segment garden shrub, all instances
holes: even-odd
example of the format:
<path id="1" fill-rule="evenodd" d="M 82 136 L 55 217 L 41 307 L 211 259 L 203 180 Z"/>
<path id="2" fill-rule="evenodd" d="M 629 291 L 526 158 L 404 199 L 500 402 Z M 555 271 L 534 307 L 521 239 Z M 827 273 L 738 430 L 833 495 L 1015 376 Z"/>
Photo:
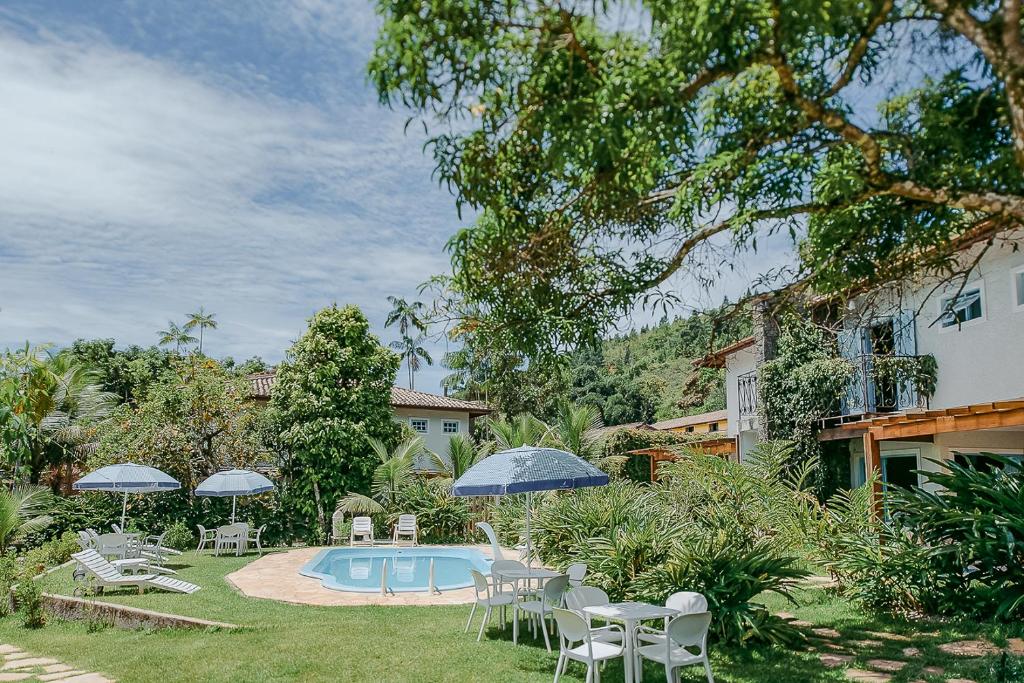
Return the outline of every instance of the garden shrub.
<path id="1" fill-rule="evenodd" d="M 20 569 L 20 564 L 13 551 L 0 555 L 0 617 L 7 616 L 12 613 L 14 604 L 12 590 L 18 580 L 18 576 Z"/>
<path id="2" fill-rule="evenodd" d="M 413 483 L 399 490 L 397 496 L 396 509 L 389 517 L 389 529 L 397 522 L 399 514 L 406 513 L 416 514 L 420 543 L 459 543 L 467 541 L 467 534 L 471 519 L 469 505 L 466 498 L 456 497 L 451 494 L 451 481 L 444 479 L 419 479 Z"/>
<path id="3" fill-rule="evenodd" d="M 194 548 L 196 545 L 196 537 L 184 521 L 179 520 L 167 528 L 163 543 L 167 547 L 182 551 Z"/>
<path id="4" fill-rule="evenodd" d="M 22 559 L 24 566 L 33 568 L 37 572 L 63 564 L 71 559 L 72 553 L 77 552 L 81 549 L 75 533 L 67 531 L 59 538 L 48 541 L 39 546 L 26 551 Z"/>
<path id="5" fill-rule="evenodd" d="M 32 579 L 37 573 L 27 567 L 19 574 L 15 594 L 15 598 L 18 610 L 21 614 L 23 625 L 28 628 L 41 628 L 45 623 L 45 614 L 43 603 L 42 592 L 37 582 Z"/>

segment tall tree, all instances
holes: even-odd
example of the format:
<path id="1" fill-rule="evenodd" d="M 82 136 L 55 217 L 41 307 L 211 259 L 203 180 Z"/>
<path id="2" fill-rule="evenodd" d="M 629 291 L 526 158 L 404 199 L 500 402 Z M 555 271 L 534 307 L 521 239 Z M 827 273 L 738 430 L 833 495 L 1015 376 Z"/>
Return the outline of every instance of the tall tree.
<path id="1" fill-rule="evenodd" d="M 404 360 L 407 366 L 409 385 L 410 390 L 414 389 L 414 377 L 416 372 L 421 368 L 423 363 L 429 366 L 434 363 L 428 351 L 422 345 L 424 337 L 420 336 L 415 339 L 406 335 L 400 340 L 391 342 L 390 347 L 398 352 Z"/>
<path id="2" fill-rule="evenodd" d="M 450 240 L 454 272 L 450 288 L 472 303 L 473 325 L 512 347 L 532 351 L 590 343 L 637 303 L 673 301 L 672 278 L 681 271 L 707 281 L 734 261 L 720 251 L 753 249 L 770 234 L 792 234 L 796 267 L 774 285 L 797 282 L 827 294 L 925 271 L 943 276 L 962 275 L 958 247 L 1024 221 L 1024 50 L 1020 0 L 838 0 L 826 4 L 804 0 L 641 0 L 635 8 L 608 2 L 529 3 L 518 0 L 379 0 L 382 24 L 369 70 L 383 103 L 408 107 L 430 130 L 437 175 L 479 219 Z"/>
<path id="3" fill-rule="evenodd" d="M 382 346 L 377 338 L 370 333 L 368 321 L 358 308 L 332 306 L 318 312 L 310 319 L 308 331 L 288 350 L 285 361 L 278 365 L 271 404 L 274 429 L 283 448 L 291 454 L 282 471 L 289 480 L 287 502 L 302 522 L 311 541 L 325 542 L 330 532 L 329 516 L 346 492 L 369 493 L 373 470 L 379 461 L 368 444 L 367 438 L 377 438 L 388 447 L 398 439 L 399 427 L 392 417 L 390 394 L 400 362 L 399 357 Z"/>
<path id="4" fill-rule="evenodd" d="M 157 331 L 159 339 L 159 346 L 165 346 L 174 345 L 176 353 L 180 353 L 182 346 L 198 342 L 196 337 L 190 335 L 187 330 L 183 328 L 173 321 L 168 321 L 168 325 L 166 329 Z"/>
<path id="5" fill-rule="evenodd" d="M 188 314 L 183 330 L 189 332 L 195 329 L 199 329 L 198 352 L 202 355 L 203 349 L 204 329 L 217 329 L 217 322 L 215 318 L 215 314 L 205 312 L 204 308 L 201 306 L 198 311 Z"/>
<path id="6" fill-rule="evenodd" d="M 396 324 L 402 337 L 410 336 L 410 332 L 414 330 L 419 334 L 426 334 L 427 326 L 424 320 L 426 308 L 422 302 L 417 301 L 409 302 L 404 298 L 392 296 L 388 296 L 387 300 L 392 307 L 385 321 L 385 326 L 389 327 Z"/>

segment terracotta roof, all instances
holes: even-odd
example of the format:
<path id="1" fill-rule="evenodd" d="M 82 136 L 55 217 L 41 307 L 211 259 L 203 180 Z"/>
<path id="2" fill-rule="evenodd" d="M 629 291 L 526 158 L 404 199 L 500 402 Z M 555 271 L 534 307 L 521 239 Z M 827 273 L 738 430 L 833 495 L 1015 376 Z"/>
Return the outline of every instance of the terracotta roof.
<path id="1" fill-rule="evenodd" d="M 469 401 L 392 386 L 390 404 L 394 407 L 402 407 L 441 410 L 467 411 L 475 415 L 489 414 L 493 410 L 481 402 Z M 275 371 L 256 373 L 248 376 L 251 385 L 252 397 L 265 400 L 270 398 L 271 393 L 275 380 Z"/>
<path id="2" fill-rule="evenodd" d="M 623 429 L 630 429 L 649 430 L 652 428 L 649 424 L 642 422 L 630 422 L 632 423 L 627 423 L 615 425 L 606 425 L 595 431 L 597 431 L 603 434 L 610 434 Z"/>
<path id="3" fill-rule="evenodd" d="M 704 357 L 694 361 L 693 366 L 700 367 L 721 368 L 725 366 L 725 357 L 754 345 L 755 341 L 755 336 L 750 336 L 731 344 L 713 351 Z"/>
<path id="4" fill-rule="evenodd" d="M 651 427 L 656 430 L 663 430 L 676 429 L 688 426 L 712 422 L 718 422 L 727 419 L 727 410 L 721 410 L 706 413 L 676 418 L 653 423 Z"/>

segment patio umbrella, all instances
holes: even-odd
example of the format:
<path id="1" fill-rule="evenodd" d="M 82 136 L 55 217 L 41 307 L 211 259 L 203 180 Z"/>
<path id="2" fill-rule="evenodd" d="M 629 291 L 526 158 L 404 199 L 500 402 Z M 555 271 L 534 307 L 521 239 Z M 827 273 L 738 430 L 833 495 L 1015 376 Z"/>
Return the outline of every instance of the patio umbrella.
<path id="1" fill-rule="evenodd" d="M 235 520 L 237 496 L 255 495 L 273 490 L 275 486 L 268 478 L 256 472 L 248 470 L 234 469 L 214 474 L 199 484 L 195 491 L 197 496 L 232 497 L 232 506 L 231 523 L 233 524 Z"/>
<path id="2" fill-rule="evenodd" d="M 527 493 L 526 512 L 527 558 L 528 567 L 532 561 L 532 545 L 530 531 L 530 520 L 533 491 L 572 489 L 607 485 L 609 476 L 586 461 L 573 454 L 557 449 L 527 446 L 517 448 L 498 452 L 480 461 L 464 473 L 453 485 L 452 494 L 456 496 L 482 496 Z"/>
<path id="3" fill-rule="evenodd" d="M 169 475 L 153 467 L 131 463 L 123 463 L 103 467 L 74 482 L 73 486 L 74 490 L 119 492 L 124 494 L 121 521 L 122 529 L 126 520 L 127 497 L 129 493 L 145 493 L 178 489 L 181 484 Z"/>

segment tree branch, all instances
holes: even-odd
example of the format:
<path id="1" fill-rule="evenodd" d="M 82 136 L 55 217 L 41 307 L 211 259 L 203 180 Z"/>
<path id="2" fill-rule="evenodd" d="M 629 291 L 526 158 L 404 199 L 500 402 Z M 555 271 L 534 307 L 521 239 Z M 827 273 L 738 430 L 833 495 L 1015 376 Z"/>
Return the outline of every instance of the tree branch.
<path id="1" fill-rule="evenodd" d="M 824 95 L 824 99 L 831 98 L 849 84 L 868 48 L 871 40 L 880 27 L 886 22 L 894 6 L 894 0 L 882 0 L 876 13 L 871 19 L 860 36 L 851 48 L 843 70 L 838 78 Z"/>

